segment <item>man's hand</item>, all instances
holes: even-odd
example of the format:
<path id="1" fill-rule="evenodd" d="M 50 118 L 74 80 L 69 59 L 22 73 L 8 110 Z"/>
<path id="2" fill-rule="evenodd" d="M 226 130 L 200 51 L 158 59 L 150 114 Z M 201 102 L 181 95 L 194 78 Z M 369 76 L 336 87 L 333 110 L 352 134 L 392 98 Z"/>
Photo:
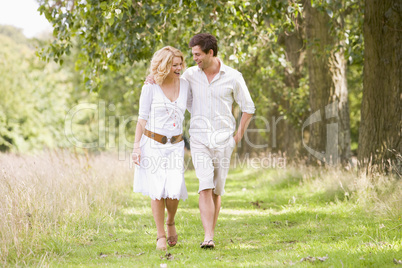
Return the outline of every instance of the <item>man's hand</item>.
<path id="1" fill-rule="evenodd" d="M 243 112 L 242 115 L 238 129 L 236 134 L 234 137 L 234 139 L 236 143 L 236 146 L 241 140 L 246 130 L 247 129 L 253 115 L 254 114 L 250 114 Z"/>
<path id="2" fill-rule="evenodd" d="M 234 142 L 235 140 L 236 145 L 240 142 L 241 138 L 242 137 L 238 137 L 237 133 L 234 137 Z"/>
<path id="3" fill-rule="evenodd" d="M 152 75 L 148 75 L 146 78 L 145 82 L 143 83 L 148 84 L 156 84 L 156 83 Z"/>

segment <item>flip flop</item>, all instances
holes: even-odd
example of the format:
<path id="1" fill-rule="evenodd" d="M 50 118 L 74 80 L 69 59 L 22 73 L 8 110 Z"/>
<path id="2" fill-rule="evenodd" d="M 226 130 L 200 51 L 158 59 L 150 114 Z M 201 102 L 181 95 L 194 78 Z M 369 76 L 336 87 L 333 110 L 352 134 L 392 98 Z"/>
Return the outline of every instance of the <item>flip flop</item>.
<path id="1" fill-rule="evenodd" d="M 208 242 L 209 241 L 204 241 L 200 243 L 200 248 L 205 248 L 207 246 Z"/>
<path id="2" fill-rule="evenodd" d="M 204 247 L 208 249 L 209 247 L 211 249 L 215 248 L 215 244 L 214 240 L 209 240 L 207 243 L 206 247 Z"/>
<path id="3" fill-rule="evenodd" d="M 215 242 L 212 240 L 208 240 L 210 241 L 204 241 L 200 243 L 200 248 L 207 249 L 211 249 L 215 248 Z"/>

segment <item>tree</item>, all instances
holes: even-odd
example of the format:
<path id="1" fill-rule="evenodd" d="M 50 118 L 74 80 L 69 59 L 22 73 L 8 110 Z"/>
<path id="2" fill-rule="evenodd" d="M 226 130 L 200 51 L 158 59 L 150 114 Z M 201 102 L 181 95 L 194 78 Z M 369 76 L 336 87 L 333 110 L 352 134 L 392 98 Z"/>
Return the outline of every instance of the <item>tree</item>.
<path id="1" fill-rule="evenodd" d="M 292 12 L 296 18 L 301 11 L 301 4 L 297 1 L 273 0 L 262 0 L 250 2 L 237 0 L 233 1 L 185 1 L 139 1 L 125 0 L 102 1 L 92 0 L 76 2 L 71 0 L 57 1 L 41 0 L 39 9 L 54 26 L 55 41 L 46 49 L 41 52 L 43 59 L 60 61 L 62 56 L 69 53 L 74 39 L 78 39 L 82 47 L 80 51 L 78 68 L 83 71 L 85 78 L 84 82 L 91 90 L 98 91 L 106 73 L 115 71 L 124 66 L 131 65 L 137 61 L 150 58 L 153 51 L 165 44 L 171 44 L 184 51 L 188 51 L 188 42 L 191 36 L 200 32 L 209 32 L 217 36 L 225 45 L 220 45 L 220 55 L 233 64 L 255 58 L 257 63 L 267 58 L 264 46 L 273 47 L 277 37 L 284 32 L 293 33 Z M 340 105 L 336 107 L 340 124 L 339 133 L 336 137 L 342 162 L 348 161 L 350 154 L 350 139 L 346 81 L 345 77 L 346 63 L 344 56 L 345 47 L 337 29 L 342 28 L 342 23 L 336 20 L 342 16 L 329 17 L 325 8 L 330 4 L 321 4 L 316 7 L 311 7 L 310 1 L 306 1 L 306 16 L 310 23 L 307 34 L 308 64 L 311 89 L 310 109 L 316 111 L 335 101 Z M 285 51 L 270 53 L 269 61 L 252 69 L 267 79 L 266 71 L 270 73 L 268 77 L 288 86 L 285 90 L 277 85 L 268 85 L 276 90 L 261 87 L 267 82 L 256 81 L 256 87 L 250 88 L 258 106 L 257 113 L 267 117 L 267 101 L 278 106 L 272 115 L 282 115 L 287 116 L 293 113 L 292 101 L 300 105 L 306 101 L 295 97 L 300 89 L 297 85 L 299 74 L 293 77 L 288 70 L 299 70 L 303 64 L 297 63 L 299 66 L 286 65 L 286 57 L 281 55 L 288 55 L 288 62 L 296 63 L 297 59 L 291 59 L 289 42 L 285 43 Z M 311 133 L 311 147 L 321 151 L 325 149 L 326 131 L 318 128 L 316 124 L 312 124 Z M 290 143 L 298 143 L 291 140 L 292 122 L 283 133 L 284 148 Z M 256 98 L 260 92 L 265 95 Z M 324 119 L 324 124 L 332 122 Z M 340 5 L 340 9 L 344 10 L 345 6 Z M 338 6 L 341 1 L 334 1 Z M 323 25 L 314 24 L 318 21 Z M 278 73 L 284 76 L 278 77 Z M 292 55 L 298 57 L 303 55 Z M 243 68 L 238 64 L 239 69 Z"/>
<path id="2" fill-rule="evenodd" d="M 280 35 L 278 42 L 283 46 L 288 64 L 284 68 L 285 75 L 284 76 L 284 82 L 288 90 L 287 95 L 293 96 L 303 90 L 300 85 L 300 81 L 304 74 L 303 71 L 305 64 L 305 57 L 306 51 L 304 41 L 305 37 L 304 36 L 302 15 L 301 14 L 293 18 L 297 25 L 296 29 L 291 32 L 286 31 Z M 302 119 L 299 117 L 304 117 L 304 113 L 297 112 L 295 101 L 292 101 L 292 97 L 284 98 L 282 97 L 281 105 L 285 108 L 287 119 L 282 123 L 284 124 L 283 131 L 283 138 L 281 143 L 285 146 L 282 150 L 286 152 L 287 156 L 293 159 L 301 148 L 301 137 L 299 129 L 300 125 L 296 121 Z"/>
<path id="3" fill-rule="evenodd" d="M 346 61 L 344 53 L 345 47 L 344 40 L 339 38 L 335 30 L 336 26 L 342 29 L 343 18 L 340 16 L 340 21 L 332 20 L 333 11 L 324 5 L 320 5 L 312 6 L 310 1 L 304 1 L 305 24 L 307 43 L 307 53 L 306 57 L 309 71 L 310 99 L 310 106 L 311 110 L 314 114 L 307 123 L 310 125 L 309 152 L 319 159 L 328 163 L 338 161 L 338 155 L 342 163 L 347 163 L 350 159 L 351 155 L 350 146 L 350 131 L 348 99 L 348 95 L 346 75 Z M 339 124 L 335 125 L 331 123 L 334 117 L 338 118 Z M 325 109 L 325 116 L 321 116 L 320 110 Z"/>
<path id="4" fill-rule="evenodd" d="M 365 0 L 364 29 L 365 48 L 364 53 L 364 68 L 363 97 L 361 115 L 361 123 L 359 133 L 359 142 L 358 157 L 361 163 L 366 166 L 370 164 L 378 166 L 380 170 L 389 170 L 391 165 L 397 163 L 397 155 L 399 154 L 399 162 L 402 150 L 402 140 L 401 136 L 402 122 L 402 94 L 401 90 L 402 80 L 402 55 L 401 32 L 402 26 L 401 13 L 402 5 L 400 1 L 396 0 Z"/>
<path id="5" fill-rule="evenodd" d="M 20 34 L 20 30 L 7 26 L 0 26 L 0 75 L 2 79 L 0 86 L 0 151 L 25 151 L 64 145 L 65 138 L 62 134 L 64 129 L 64 110 L 70 96 L 71 88 L 68 79 L 68 73 L 62 70 L 55 64 L 46 64 L 35 56 L 33 45 L 38 41 L 28 40 Z"/>
<path id="6" fill-rule="evenodd" d="M 61 61 L 62 55 L 70 53 L 75 38 L 82 44 L 80 69 L 84 70 L 85 80 L 88 88 L 98 91 L 102 82 L 102 75 L 109 70 L 113 71 L 126 64 L 130 65 L 137 61 L 150 58 L 154 50 L 167 42 L 184 51 L 188 49 L 188 42 L 191 36 L 202 31 L 214 34 L 226 42 L 231 53 L 244 53 L 263 36 L 268 32 L 262 27 L 267 18 L 281 15 L 282 7 L 286 1 L 282 0 L 272 0 L 269 6 L 267 1 L 257 1 L 254 6 L 247 2 L 237 0 L 233 2 L 208 0 L 204 1 L 172 1 L 168 0 L 158 1 L 143 1 L 121 0 L 106 1 L 92 0 L 78 2 L 71 0 L 58 1 L 40 0 L 39 11 L 53 24 L 55 40 L 47 49 L 43 49 L 40 53 L 45 60 L 53 59 L 57 62 Z"/>

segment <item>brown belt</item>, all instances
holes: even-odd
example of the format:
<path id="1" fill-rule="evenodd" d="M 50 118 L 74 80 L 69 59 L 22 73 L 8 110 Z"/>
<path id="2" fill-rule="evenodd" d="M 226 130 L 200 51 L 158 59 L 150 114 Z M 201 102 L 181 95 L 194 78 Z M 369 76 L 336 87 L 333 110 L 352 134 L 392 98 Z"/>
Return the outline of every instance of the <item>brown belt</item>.
<path id="1" fill-rule="evenodd" d="M 178 143 L 179 142 L 183 140 L 183 138 L 182 134 L 175 136 L 170 137 L 172 138 L 167 138 L 167 137 L 150 131 L 146 129 L 145 130 L 144 135 L 160 143 L 165 144 L 169 142 L 172 144 Z"/>

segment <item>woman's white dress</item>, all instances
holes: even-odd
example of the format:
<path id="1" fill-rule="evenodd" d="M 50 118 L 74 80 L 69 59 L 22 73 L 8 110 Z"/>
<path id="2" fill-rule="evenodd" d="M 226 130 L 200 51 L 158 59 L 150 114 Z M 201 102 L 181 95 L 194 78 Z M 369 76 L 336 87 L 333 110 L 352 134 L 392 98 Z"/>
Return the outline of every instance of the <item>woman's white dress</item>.
<path id="1" fill-rule="evenodd" d="M 168 143 L 162 144 L 143 135 L 140 142 L 141 155 L 140 164 L 135 166 L 134 181 L 134 192 L 139 192 L 149 196 L 153 200 L 162 198 L 181 199 L 185 200 L 188 196 L 184 178 L 184 141 L 174 144 Z M 182 125 L 187 104 L 187 97 L 189 89 L 189 83 L 180 77 L 180 90 L 178 98 L 172 102 L 166 97 L 159 85 L 155 84 L 144 85 L 141 92 L 139 112 L 139 119 L 147 120 L 146 129 L 155 133 L 167 136 L 169 138 L 183 133 Z"/>

